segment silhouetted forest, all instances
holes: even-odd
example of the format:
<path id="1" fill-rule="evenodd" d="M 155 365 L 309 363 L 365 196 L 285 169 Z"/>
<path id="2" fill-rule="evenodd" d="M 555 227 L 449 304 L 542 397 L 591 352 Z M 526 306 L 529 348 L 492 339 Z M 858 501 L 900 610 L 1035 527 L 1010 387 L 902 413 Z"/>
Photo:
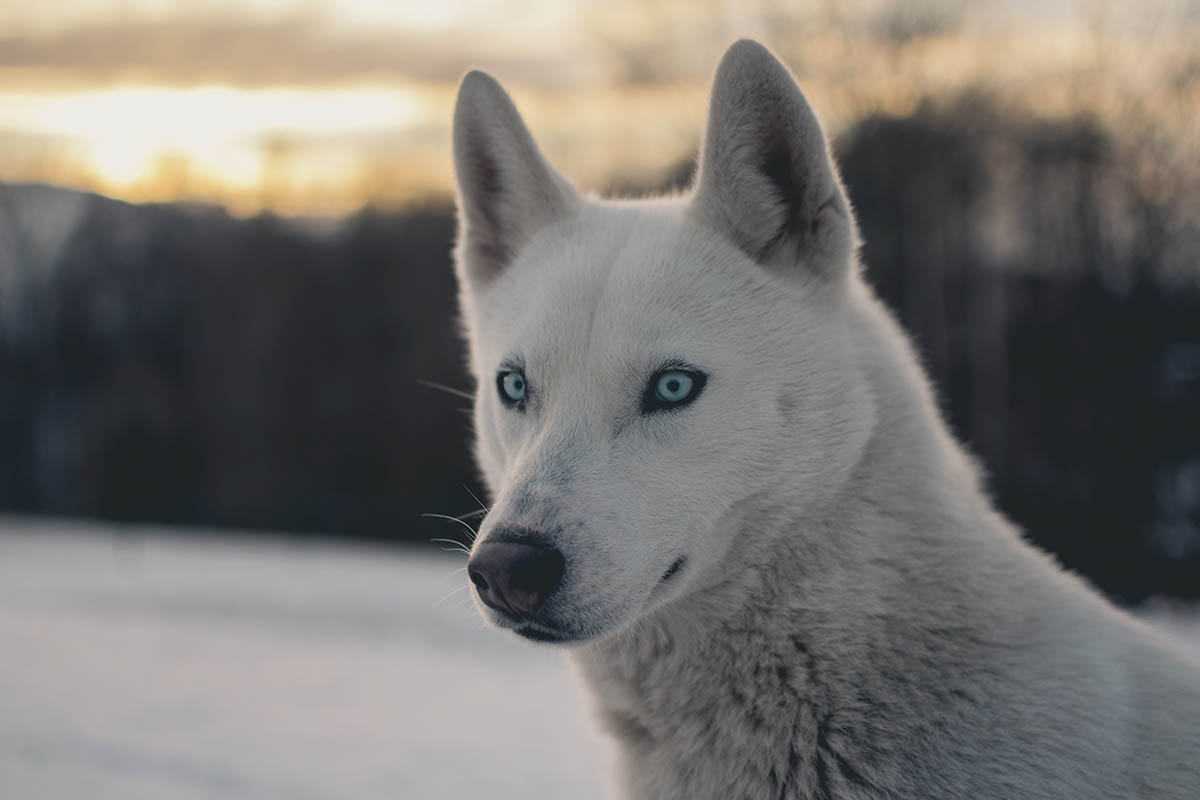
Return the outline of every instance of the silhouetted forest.
<path id="1" fill-rule="evenodd" d="M 336 223 L 312 224 L 264 215 L 244 221 L 210 207 L 138 206 L 42 186 L 0 186 L 0 509 L 416 540 L 447 535 L 449 523 L 421 518 L 423 512 L 462 514 L 477 509 L 464 399 L 429 388 L 421 380 L 468 390 L 457 333 L 454 283 L 449 261 L 454 222 L 449 205 L 390 214 L 370 209 Z M 1037 541 L 1115 596 L 1134 601 L 1154 592 L 1200 597 L 1200 169 L 1160 164 L 1151 145 L 1117 141 L 1090 121 L 1037 122 L 989 111 L 986 101 L 967 99 L 947 107 L 924 106 L 908 118 L 869 118 L 837 144 L 843 173 L 861 220 L 869 278 L 914 336 L 955 429 L 985 464 L 998 504 Z"/>

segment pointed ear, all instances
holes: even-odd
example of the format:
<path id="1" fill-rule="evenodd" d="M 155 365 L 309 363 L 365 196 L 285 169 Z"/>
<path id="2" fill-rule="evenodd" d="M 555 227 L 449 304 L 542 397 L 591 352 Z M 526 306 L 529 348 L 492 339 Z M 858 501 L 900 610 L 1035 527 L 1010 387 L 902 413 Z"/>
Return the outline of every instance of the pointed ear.
<path id="1" fill-rule="evenodd" d="M 755 260 L 778 270 L 813 273 L 831 279 L 847 273 L 858 240 L 850 208 L 829 153 L 821 126 L 790 73 L 763 45 L 743 39 L 729 48 L 718 67 L 711 98 L 708 122 L 691 213 L 706 224 L 719 230 Z"/>
<path id="2" fill-rule="evenodd" d="M 472 71 L 466 75 L 459 89 L 453 125 L 453 142 L 458 205 L 458 241 L 456 257 L 459 276 L 470 285 L 483 285 L 493 280 L 534 232 L 571 210 L 580 200 L 573 186 L 553 169 L 543 157 L 508 95 L 496 80 L 481 71 Z"/>

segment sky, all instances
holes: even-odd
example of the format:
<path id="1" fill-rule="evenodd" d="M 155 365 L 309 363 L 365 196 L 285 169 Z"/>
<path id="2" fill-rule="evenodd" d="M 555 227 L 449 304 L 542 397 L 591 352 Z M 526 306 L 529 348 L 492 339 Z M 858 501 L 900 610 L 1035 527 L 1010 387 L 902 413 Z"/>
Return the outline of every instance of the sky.
<path id="1" fill-rule="evenodd" d="M 783 0 L 440 0 L 436 3 L 397 0 L 0 0 L 0 180 L 47 182 L 90 189 L 133 201 L 181 199 L 223 203 L 239 214 L 268 208 L 286 213 L 339 214 L 370 202 L 393 205 L 450 194 L 449 125 L 456 81 L 469 67 L 484 67 L 507 85 L 548 154 L 587 189 L 637 185 L 673 168 L 694 153 L 703 119 L 708 80 L 724 46 L 744 34 L 764 41 L 786 59 L 833 133 L 870 113 L 905 113 L 923 98 L 987 84 L 1046 114 L 1096 106 L 1105 113 L 1141 107 L 1165 85 L 1173 88 L 1161 105 L 1166 128 L 1191 137 L 1184 100 L 1200 100 L 1200 0 L 1150 0 L 1137 4 L 1089 0 L 988 0 L 963 7 L 948 0 L 787 2 Z"/>

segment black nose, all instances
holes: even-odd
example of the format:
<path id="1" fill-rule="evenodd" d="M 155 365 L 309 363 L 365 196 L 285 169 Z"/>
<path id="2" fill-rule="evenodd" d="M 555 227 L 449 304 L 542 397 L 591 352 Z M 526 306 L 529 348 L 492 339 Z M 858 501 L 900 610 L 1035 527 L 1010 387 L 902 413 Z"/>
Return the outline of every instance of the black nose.
<path id="1" fill-rule="evenodd" d="M 564 558 L 558 550 L 526 543 L 497 541 L 482 543 L 468 561 L 468 576 L 476 587 L 481 600 L 489 607 L 516 616 L 528 615 L 536 611 L 560 584 L 564 570 Z"/>

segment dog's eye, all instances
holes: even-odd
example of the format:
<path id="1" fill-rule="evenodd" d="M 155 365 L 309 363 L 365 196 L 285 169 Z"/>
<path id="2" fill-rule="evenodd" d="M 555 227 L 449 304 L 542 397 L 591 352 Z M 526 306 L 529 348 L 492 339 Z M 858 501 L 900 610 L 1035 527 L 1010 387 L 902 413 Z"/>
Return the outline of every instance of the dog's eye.
<path id="1" fill-rule="evenodd" d="M 497 385 L 501 400 L 506 405 L 511 407 L 519 404 L 525 399 L 527 384 L 523 373 L 517 369 L 498 372 Z"/>
<path id="2" fill-rule="evenodd" d="M 660 410 L 678 408 L 690 403 L 699 395 L 705 384 L 706 376 L 702 372 L 677 368 L 669 368 L 660 371 L 651 378 L 643 397 L 642 410 L 644 414 Z"/>
<path id="3" fill-rule="evenodd" d="M 681 371 L 672 371 L 661 375 L 656 382 L 655 393 L 657 398 L 664 403 L 678 403 L 687 397 L 691 392 L 694 382 L 690 375 Z"/>

